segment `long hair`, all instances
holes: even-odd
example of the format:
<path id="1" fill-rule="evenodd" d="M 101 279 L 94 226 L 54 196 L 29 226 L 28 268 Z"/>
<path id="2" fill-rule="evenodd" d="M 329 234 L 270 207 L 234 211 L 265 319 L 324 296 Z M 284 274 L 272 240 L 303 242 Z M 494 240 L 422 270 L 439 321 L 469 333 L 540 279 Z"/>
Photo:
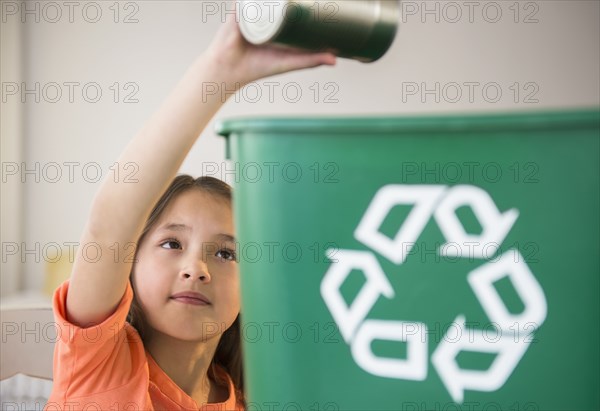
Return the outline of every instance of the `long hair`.
<path id="1" fill-rule="evenodd" d="M 209 375 L 214 380 L 222 384 L 227 383 L 220 378 L 214 369 L 217 365 L 225 369 L 232 379 L 236 392 L 236 398 L 244 404 L 243 392 L 244 388 L 241 343 L 240 321 L 239 314 L 233 324 L 222 334 L 209 369 Z M 232 197 L 231 187 L 227 183 L 212 177 L 200 177 L 196 179 L 188 175 L 180 175 L 175 178 L 154 207 L 146 223 L 138 242 L 138 246 L 155 224 L 169 203 L 179 194 L 194 189 L 199 189 L 218 198 L 223 199 L 231 203 Z M 134 297 L 128 313 L 127 320 L 139 333 L 143 342 L 148 335 L 148 326 L 142 309 L 134 293 Z M 133 286 L 131 275 L 130 280 Z"/>

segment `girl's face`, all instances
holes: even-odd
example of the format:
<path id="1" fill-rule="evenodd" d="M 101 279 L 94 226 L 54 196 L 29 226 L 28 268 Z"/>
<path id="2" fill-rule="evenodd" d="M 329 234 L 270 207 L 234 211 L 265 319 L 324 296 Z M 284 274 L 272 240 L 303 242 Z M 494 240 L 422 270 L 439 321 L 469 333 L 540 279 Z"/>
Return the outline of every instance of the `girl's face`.
<path id="1" fill-rule="evenodd" d="M 239 280 L 238 265 L 236 261 L 234 231 L 231 206 L 228 201 L 196 189 L 191 189 L 176 196 L 167 207 L 139 246 L 132 275 L 136 297 L 145 314 L 148 325 L 154 330 L 178 339 L 189 341 L 204 341 L 220 335 L 231 326 L 240 310 Z M 203 305 L 188 304 L 171 296 L 183 292 L 199 292 L 208 299 L 209 304 Z"/>

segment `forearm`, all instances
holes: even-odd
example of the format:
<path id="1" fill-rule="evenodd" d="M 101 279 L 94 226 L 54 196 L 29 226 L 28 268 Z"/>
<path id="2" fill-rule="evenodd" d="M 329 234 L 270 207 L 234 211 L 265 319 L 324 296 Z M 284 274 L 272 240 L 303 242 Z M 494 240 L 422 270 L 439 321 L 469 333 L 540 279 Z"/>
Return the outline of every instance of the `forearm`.
<path id="1" fill-rule="evenodd" d="M 135 183 L 108 178 L 104 181 L 93 202 L 88 228 L 100 237 L 109 236 L 111 241 L 128 242 L 137 240 L 152 208 L 175 176 L 186 156 L 203 130 L 224 102 L 219 94 L 205 94 L 205 85 L 209 83 L 220 83 L 226 81 L 225 74 L 216 64 L 214 60 L 202 55 L 195 61 L 163 104 L 128 145 L 116 163 L 121 167 L 132 163 L 136 165 Z"/>
<path id="2" fill-rule="evenodd" d="M 205 86 L 210 83 L 226 86 L 228 91 L 265 77 L 300 69 L 335 63 L 335 56 L 328 54 L 316 54 L 286 51 L 278 48 L 252 46 L 243 39 L 235 19 L 229 18 L 221 28 L 210 46 L 192 65 L 161 107 L 128 145 L 118 160 L 119 167 L 136 164 L 135 184 L 110 177 L 105 179 L 94 200 L 88 222 L 81 239 L 82 244 L 93 242 L 100 246 L 99 259 L 91 261 L 85 256 L 85 246 L 76 256 L 67 299 L 67 311 L 69 320 L 76 324 L 98 323 L 109 316 L 121 300 L 131 273 L 132 263 L 129 259 L 115 259 L 113 253 L 115 245 L 127 251 L 130 243 L 137 243 L 146 221 L 153 207 L 175 176 L 182 163 L 202 131 L 225 101 L 220 94 L 204 94 Z M 120 175 L 125 175 L 126 168 Z"/>

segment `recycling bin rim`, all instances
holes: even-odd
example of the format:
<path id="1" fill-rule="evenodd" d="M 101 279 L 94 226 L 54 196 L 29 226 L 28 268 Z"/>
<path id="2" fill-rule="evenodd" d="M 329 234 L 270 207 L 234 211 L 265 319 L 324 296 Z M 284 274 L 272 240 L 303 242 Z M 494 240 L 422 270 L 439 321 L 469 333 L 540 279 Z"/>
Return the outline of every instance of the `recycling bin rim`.
<path id="1" fill-rule="evenodd" d="M 511 131 L 573 129 L 584 129 L 597 126 L 600 122 L 600 109 L 587 109 L 580 109 L 494 113 L 439 115 L 407 115 L 360 117 L 328 117 L 324 116 L 272 117 L 241 117 L 218 121 L 215 127 L 217 134 L 227 137 L 233 134 L 263 134 L 267 133 L 288 134 L 367 134 L 372 133 L 392 135 L 398 137 L 398 132 L 445 133 L 452 131 L 495 131 Z"/>

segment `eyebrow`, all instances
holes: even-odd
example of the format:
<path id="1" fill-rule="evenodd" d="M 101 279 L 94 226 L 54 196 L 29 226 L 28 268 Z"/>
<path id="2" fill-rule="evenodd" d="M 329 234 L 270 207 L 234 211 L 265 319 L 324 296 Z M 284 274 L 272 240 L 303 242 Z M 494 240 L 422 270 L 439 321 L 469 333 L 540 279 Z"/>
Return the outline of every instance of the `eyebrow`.
<path id="1" fill-rule="evenodd" d="M 235 237 L 229 234 L 221 233 L 216 235 L 215 236 L 215 237 L 223 240 L 235 243 Z"/>
<path id="2" fill-rule="evenodd" d="M 192 228 L 184 224 L 172 223 L 171 223 L 159 228 L 162 230 L 177 231 L 190 231 L 191 229 Z"/>
<path id="3" fill-rule="evenodd" d="M 169 223 L 165 225 L 160 227 L 159 226 L 159 230 L 178 231 L 192 231 L 191 227 L 185 224 L 177 223 Z M 226 241 L 232 242 L 236 242 L 235 238 L 233 235 L 225 233 L 219 233 L 213 237 Z"/>

